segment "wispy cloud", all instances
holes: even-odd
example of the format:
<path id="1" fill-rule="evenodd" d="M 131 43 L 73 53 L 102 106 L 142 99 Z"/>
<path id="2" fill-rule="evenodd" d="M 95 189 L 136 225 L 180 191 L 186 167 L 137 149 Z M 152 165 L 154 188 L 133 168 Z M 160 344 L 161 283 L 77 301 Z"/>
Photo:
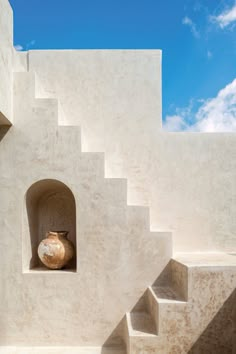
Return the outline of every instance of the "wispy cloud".
<path id="1" fill-rule="evenodd" d="M 200 34 L 196 27 L 196 24 L 187 16 L 185 16 L 182 21 L 182 24 L 188 26 L 189 26 L 190 29 L 192 33 L 195 38 L 199 38 L 200 36 Z"/>
<path id="2" fill-rule="evenodd" d="M 211 21 L 216 23 L 223 29 L 231 24 L 235 23 L 236 21 L 236 4 L 234 4 L 231 8 L 224 11 L 217 16 L 211 16 L 210 19 Z"/>
<path id="3" fill-rule="evenodd" d="M 23 50 L 23 46 L 19 44 L 15 45 L 14 48 L 18 51 L 22 51 Z"/>
<path id="4" fill-rule="evenodd" d="M 36 40 L 32 39 L 34 40 L 32 40 L 24 45 L 24 46 L 20 44 L 15 45 L 14 47 L 17 51 L 21 51 L 26 50 L 26 51 L 31 49 L 36 44 Z"/>
<path id="5" fill-rule="evenodd" d="M 26 50 L 28 50 L 33 47 L 36 43 L 36 40 L 34 39 L 32 40 L 26 44 Z"/>
<path id="6" fill-rule="evenodd" d="M 198 112 L 193 112 L 191 105 L 183 110 L 179 109 L 176 110 L 177 114 L 171 116 L 167 116 L 163 128 L 168 131 L 187 131 L 210 132 L 236 132 L 236 77 L 234 80 L 219 91 L 216 97 L 203 101 L 197 111 Z"/>
<path id="7" fill-rule="evenodd" d="M 171 132 L 173 132 L 186 131 L 188 128 L 188 126 L 183 117 L 183 116 L 178 115 L 174 115 L 172 116 L 167 116 L 165 122 L 163 126 L 164 130 Z"/>

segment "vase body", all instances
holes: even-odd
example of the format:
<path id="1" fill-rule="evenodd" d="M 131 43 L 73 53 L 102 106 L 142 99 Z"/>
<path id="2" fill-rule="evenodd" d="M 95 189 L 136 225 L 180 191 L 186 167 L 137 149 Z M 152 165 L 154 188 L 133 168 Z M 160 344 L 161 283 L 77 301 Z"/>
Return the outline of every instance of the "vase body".
<path id="1" fill-rule="evenodd" d="M 47 237 L 41 241 L 38 247 L 38 255 L 41 261 L 47 268 L 52 269 L 61 269 L 67 265 L 73 257 L 75 252 L 74 251 L 74 247 L 71 241 L 67 240 L 68 231 L 51 231 L 47 233 Z"/>

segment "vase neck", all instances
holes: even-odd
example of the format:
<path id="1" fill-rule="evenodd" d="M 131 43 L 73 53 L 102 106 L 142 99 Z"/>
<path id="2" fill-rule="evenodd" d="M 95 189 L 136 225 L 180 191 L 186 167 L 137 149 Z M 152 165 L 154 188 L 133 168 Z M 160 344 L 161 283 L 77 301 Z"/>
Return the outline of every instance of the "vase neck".
<path id="1" fill-rule="evenodd" d="M 55 238 L 65 237 L 63 238 L 67 237 L 68 233 L 68 231 L 49 231 L 47 234 L 48 239 L 50 237 L 57 237 Z"/>

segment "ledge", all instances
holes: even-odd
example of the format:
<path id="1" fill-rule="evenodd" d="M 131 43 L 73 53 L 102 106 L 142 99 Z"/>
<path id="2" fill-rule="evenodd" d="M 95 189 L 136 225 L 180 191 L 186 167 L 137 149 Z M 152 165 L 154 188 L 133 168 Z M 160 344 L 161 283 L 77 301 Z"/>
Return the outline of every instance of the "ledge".
<path id="1" fill-rule="evenodd" d="M 76 269 L 72 268 L 56 270 L 52 270 L 42 266 L 43 267 L 36 267 L 32 269 L 26 270 L 23 271 L 23 274 L 58 274 L 77 273 Z"/>

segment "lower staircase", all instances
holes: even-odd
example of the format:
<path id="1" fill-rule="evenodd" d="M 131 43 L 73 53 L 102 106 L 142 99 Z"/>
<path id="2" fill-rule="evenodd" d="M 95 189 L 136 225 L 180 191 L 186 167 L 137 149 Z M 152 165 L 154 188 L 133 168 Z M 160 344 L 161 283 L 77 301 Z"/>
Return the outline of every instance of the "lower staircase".
<path id="1" fill-rule="evenodd" d="M 150 353 L 167 354 L 219 354 L 236 353 L 236 340 L 235 335 L 236 323 L 236 254 L 185 254 L 179 255 L 172 259 L 153 285 L 149 287 L 132 310 L 125 315 L 119 327 L 120 332 L 126 345 L 127 354 L 146 354 Z"/>

